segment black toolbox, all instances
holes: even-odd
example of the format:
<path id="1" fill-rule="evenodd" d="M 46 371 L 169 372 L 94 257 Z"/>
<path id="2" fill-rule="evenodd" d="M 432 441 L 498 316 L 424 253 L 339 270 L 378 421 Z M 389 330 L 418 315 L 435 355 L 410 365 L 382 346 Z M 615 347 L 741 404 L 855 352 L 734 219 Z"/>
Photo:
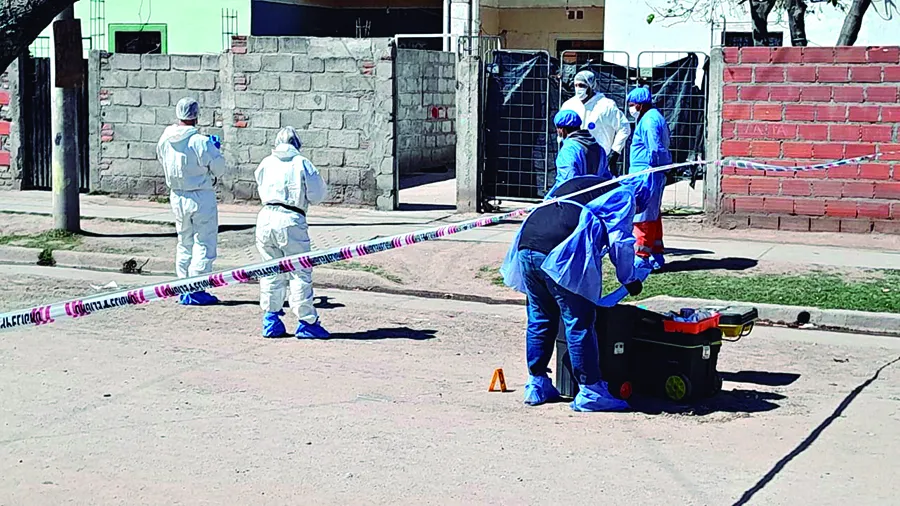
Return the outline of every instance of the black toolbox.
<path id="1" fill-rule="evenodd" d="M 748 335 L 752 332 L 755 323 L 759 318 L 758 310 L 754 307 L 746 306 L 710 306 L 702 309 L 719 313 L 720 318 L 718 327 L 722 330 L 723 335 L 726 340 L 732 341 L 736 341 Z"/>
<path id="2" fill-rule="evenodd" d="M 722 381 L 716 369 L 722 334 L 718 328 L 712 328 L 697 334 L 664 331 L 664 315 L 629 305 L 618 305 L 610 308 L 597 308 L 595 327 L 598 343 L 602 378 L 609 383 L 610 393 L 619 398 L 627 399 L 633 391 L 644 394 L 667 397 L 676 401 L 695 399 L 714 395 L 721 390 Z M 578 391 L 578 385 L 572 374 L 564 328 L 561 324 L 557 338 L 556 385 L 564 397 L 574 397 Z"/>
<path id="3" fill-rule="evenodd" d="M 664 396 L 674 401 L 684 401 L 713 396 L 721 390 L 722 380 L 717 371 L 717 360 L 722 341 L 722 332 L 717 328 L 711 328 L 696 334 L 673 332 L 663 332 L 651 337 L 634 338 L 631 364 L 634 387 L 636 391 L 657 396 Z"/>
<path id="4" fill-rule="evenodd" d="M 632 341 L 633 337 L 648 335 L 647 328 L 662 328 L 662 315 L 624 304 L 608 308 L 604 307 L 597 308 L 594 326 L 598 341 L 602 379 L 608 383 L 610 393 L 619 399 L 627 399 L 632 395 L 631 367 Z M 564 397 L 574 398 L 578 392 L 578 384 L 572 373 L 564 327 L 561 323 L 556 344 L 556 380 L 557 388 Z"/>

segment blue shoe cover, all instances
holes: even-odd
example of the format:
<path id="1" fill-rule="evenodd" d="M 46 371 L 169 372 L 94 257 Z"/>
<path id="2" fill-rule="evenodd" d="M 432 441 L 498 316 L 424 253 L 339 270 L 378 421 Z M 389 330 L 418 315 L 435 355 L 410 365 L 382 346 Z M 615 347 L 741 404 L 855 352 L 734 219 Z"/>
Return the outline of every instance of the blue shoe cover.
<path id="1" fill-rule="evenodd" d="M 549 377 L 545 376 L 530 376 L 525 386 L 524 393 L 524 403 L 531 406 L 536 406 L 559 398 L 560 394 L 557 389 L 553 386 L 552 382 Z"/>
<path id="2" fill-rule="evenodd" d="M 283 337 L 286 333 L 286 329 L 280 317 L 284 315 L 283 310 L 278 312 L 266 312 L 263 318 L 262 325 L 262 333 L 263 337 L 270 338 Z"/>
<path id="3" fill-rule="evenodd" d="M 323 328 L 318 321 L 312 324 L 307 323 L 303 321 L 300 321 L 296 332 L 295 337 L 299 339 L 326 339 L 330 337 L 330 333 Z"/>
<path id="4" fill-rule="evenodd" d="M 608 385 L 605 380 L 593 385 L 579 385 L 579 392 L 571 404 L 571 408 L 575 411 L 580 412 L 612 412 L 623 411 L 629 409 L 628 403 L 612 396 L 609 392 Z"/>
<path id="5" fill-rule="evenodd" d="M 219 300 L 214 296 L 211 295 L 204 291 L 187 294 L 180 295 L 180 304 L 188 306 L 208 306 L 218 304 Z"/>
<path id="6" fill-rule="evenodd" d="M 651 264 L 653 269 L 655 271 L 661 270 L 665 265 L 665 257 L 661 254 L 652 254 Z"/>

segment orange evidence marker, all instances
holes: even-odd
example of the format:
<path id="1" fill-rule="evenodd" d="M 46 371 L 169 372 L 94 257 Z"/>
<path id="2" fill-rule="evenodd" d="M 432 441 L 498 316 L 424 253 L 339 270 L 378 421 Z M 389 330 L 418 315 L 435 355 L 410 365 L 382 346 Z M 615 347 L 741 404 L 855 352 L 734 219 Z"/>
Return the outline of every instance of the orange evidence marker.
<path id="1" fill-rule="evenodd" d="M 488 391 L 491 392 L 497 391 L 496 386 L 499 380 L 499 392 L 507 392 L 508 390 L 506 385 L 505 378 L 502 368 L 499 368 L 494 371 L 490 386 Z"/>

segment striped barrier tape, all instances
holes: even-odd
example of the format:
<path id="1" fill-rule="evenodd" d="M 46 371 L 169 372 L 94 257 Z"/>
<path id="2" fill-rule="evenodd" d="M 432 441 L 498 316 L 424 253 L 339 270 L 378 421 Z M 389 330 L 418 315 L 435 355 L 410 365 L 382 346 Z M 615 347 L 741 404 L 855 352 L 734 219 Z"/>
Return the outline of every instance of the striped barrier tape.
<path id="1" fill-rule="evenodd" d="M 742 168 L 776 170 L 773 166 L 740 160 L 695 161 L 669 165 L 621 176 L 573 193 L 499 215 L 481 218 L 417 232 L 376 239 L 343 247 L 291 256 L 208 275 L 185 278 L 135 289 L 95 295 L 90 297 L 38 306 L 0 314 L 0 332 L 28 326 L 41 326 L 50 324 L 62 319 L 78 319 L 101 311 L 173 298 L 185 294 L 244 283 L 263 277 L 295 271 L 300 268 L 310 268 L 372 254 L 444 237 L 476 228 L 490 226 L 506 220 L 523 216 L 538 208 L 555 203 L 559 200 L 567 199 L 644 174 L 666 171 L 681 167 L 712 164 Z M 874 158 L 880 155 L 867 156 L 812 166 L 791 168 L 777 167 L 777 170 L 821 170 Z"/>

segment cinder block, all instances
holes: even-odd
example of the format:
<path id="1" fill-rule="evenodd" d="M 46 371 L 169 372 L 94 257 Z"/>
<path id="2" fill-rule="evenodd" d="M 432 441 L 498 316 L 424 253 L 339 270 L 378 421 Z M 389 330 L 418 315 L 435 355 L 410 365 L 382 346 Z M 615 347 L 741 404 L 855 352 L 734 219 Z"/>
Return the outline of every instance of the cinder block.
<path id="1" fill-rule="evenodd" d="M 128 158 L 128 143 L 117 139 L 116 141 L 103 143 L 101 145 L 101 157 L 105 158 L 120 159 L 124 159 Z"/>
<path id="2" fill-rule="evenodd" d="M 344 112 L 349 111 L 359 111 L 359 99 L 354 97 L 350 97 L 339 95 L 334 95 L 329 98 L 327 104 L 327 109 L 330 111 L 340 111 Z"/>
<path id="3" fill-rule="evenodd" d="M 312 75 L 312 90 L 322 92 L 339 92 L 343 90 L 342 75 L 340 74 L 321 74 L 321 75 Z"/>
<path id="4" fill-rule="evenodd" d="M 263 55 L 261 59 L 261 71 L 282 72 L 291 72 L 293 69 L 293 56 L 289 54 L 282 55 L 280 54 L 274 54 L 270 55 Z"/>
<path id="5" fill-rule="evenodd" d="M 101 117 L 104 123 L 112 123 L 116 124 L 127 123 L 127 108 L 123 106 L 116 106 L 112 105 L 110 106 L 105 106 L 101 108 Z"/>
<path id="6" fill-rule="evenodd" d="M 343 151 L 336 149 L 317 149 L 312 152 L 312 160 L 313 164 L 318 166 L 339 167 L 343 165 Z M 337 174 L 339 174 L 343 171 L 338 171 Z"/>
<path id="7" fill-rule="evenodd" d="M 157 80 L 158 82 L 158 87 L 164 89 L 184 89 L 186 85 L 186 73 L 182 71 L 170 71 L 160 73 Z"/>
<path id="8" fill-rule="evenodd" d="M 289 74 L 284 74 L 280 76 L 280 86 L 283 91 L 311 91 L 311 75 L 304 73 L 291 73 Z"/>
<path id="9" fill-rule="evenodd" d="M 128 156 L 133 159 L 148 160 L 155 160 L 157 157 L 156 148 L 155 144 L 139 142 L 130 142 L 128 145 Z"/>
<path id="10" fill-rule="evenodd" d="M 250 125 L 254 127 L 265 128 L 281 128 L 281 115 L 279 112 L 265 111 L 250 111 Z"/>
<path id="11" fill-rule="evenodd" d="M 214 90 L 216 87 L 217 74 L 210 72 L 205 72 L 201 71 L 199 72 L 191 72 L 187 74 L 186 83 L 188 89 L 195 90 Z"/>
<path id="12" fill-rule="evenodd" d="M 248 76 L 249 82 L 248 89 L 254 91 L 275 91 L 279 90 L 279 75 L 272 73 L 259 73 Z"/>
<path id="13" fill-rule="evenodd" d="M 324 59 L 312 58 L 306 55 L 295 55 L 293 67 L 295 72 L 318 73 L 324 72 Z"/>
<path id="14" fill-rule="evenodd" d="M 245 145 L 248 146 L 263 146 L 268 145 L 267 130 L 259 128 L 244 128 L 240 129 L 236 129 L 233 134 L 235 146 Z"/>
<path id="15" fill-rule="evenodd" d="M 168 71 L 171 67 L 171 61 L 169 55 L 155 54 L 143 54 L 141 57 L 141 66 L 143 70 L 159 70 Z"/>
<path id="16" fill-rule="evenodd" d="M 201 55 L 201 69 L 205 71 L 214 71 L 219 72 L 221 65 L 221 55 Z"/>
<path id="17" fill-rule="evenodd" d="M 325 129 L 338 130 L 343 127 L 343 114 L 337 112 L 314 111 L 312 117 L 312 126 L 319 129 Z"/>
<path id="18" fill-rule="evenodd" d="M 294 97 L 292 93 L 280 92 L 271 92 L 264 95 L 264 108 L 271 110 L 288 110 L 293 108 L 293 99 Z"/>
<path id="19" fill-rule="evenodd" d="M 323 148 L 327 146 L 327 131 L 323 130 L 307 130 L 299 133 L 303 144 L 304 148 Z"/>
<path id="20" fill-rule="evenodd" d="M 148 90 L 141 90 L 141 102 L 144 106 L 165 107 L 170 106 L 170 92 L 167 90 L 146 89 Z"/>
<path id="21" fill-rule="evenodd" d="M 247 54 L 245 55 L 234 55 L 234 69 L 238 72 L 259 72 L 261 69 L 261 55 Z"/>
<path id="22" fill-rule="evenodd" d="M 128 84 L 129 88 L 156 88 L 157 84 L 157 73 L 152 71 L 143 71 L 138 73 L 131 73 L 128 77 Z"/>
<path id="23" fill-rule="evenodd" d="M 141 70 L 141 54 L 115 53 L 109 56 L 109 64 L 111 69 L 116 70 Z"/>
<path id="24" fill-rule="evenodd" d="M 334 148 L 357 149 L 360 147 L 360 140 L 359 133 L 357 132 L 342 130 L 328 131 L 328 146 Z"/>
<path id="25" fill-rule="evenodd" d="M 234 95 L 236 107 L 241 109 L 258 110 L 263 108 L 263 94 L 247 92 L 239 92 Z"/>
<path id="26" fill-rule="evenodd" d="M 199 71 L 202 67 L 202 56 L 182 55 L 174 55 L 171 57 L 172 69 L 182 71 Z"/>
<path id="27" fill-rule="evenodd" d="M 310 111 L 286 111 L 281 113 L 281 126 L 291 126 L 299 130 L 307 129 L 311 123 L 311 119 L 312 115 Z"/>
<path id="28" fill-rule="evenodd" d="M 250 53 L 276 53 L 278 50 L 278 37 L 268 37 L 252 36 L 248 38 L 248 48 Z"/>
<path id="29" fill-rule="evenodd" d="M 304 110 L 318 111 L 325 110 L 326 106 L 326 95 L 318 93 L 304 93 L 300 94 L 295 94 L 295 105 L 297 109 Z"/>
<path id="30" fill-rule="evenodd" d="M 278 53 L 303 54 L 308 54 L 309 43 L 307 38 L 303 37 L 278 37 Z"/>
<path id="31" fill-rule="evenodd" d="M 101 86 L 105 88 L 123 88 L 127 86 L 127 77 L 130 72 L 108 70 L 101 72 Z"/>
<path id="32" fill-rule="evenodd" d="M 220 92 L 216 91 L 206 91 L 200 93 L 200 100 L 198 101 L 202 109 L 203 108 L 219 108 L 221 105 L 221 96 Z"/>
<path id="33" fill-rule="evenodd" d="M 167 125 L 174 121 L 174 116 L 165 123 L 155 125 L 141 126 L 140 140 L 147 142 L 152 142 L 157 143 L 162 135 Z M 159 119 L 158 115 L 156 119 Z"/>
<path id="34" fill-rule="evenodd" d="M 348 73 L 354 73 L 359 72 L 359 65 L 357 60 L 349 58 L 327 58 L 325 61 L 325 72 Z"/>
<path id="35" fill-rule="evenodd" d="M 142 127 L 138 125 L 128 124 L 113 125 L 114 136 L 116 141 L 141 141 Z M 116 144 L 117 142 L 111 143 Z"/>
<path id="36" fill-rule="evenodd" d="M 119 89 L 111 93 L 111 103 L 114 105 L 118 105 L 136 107 L 141 105 L 140 90 L 124 89 Z"/>

